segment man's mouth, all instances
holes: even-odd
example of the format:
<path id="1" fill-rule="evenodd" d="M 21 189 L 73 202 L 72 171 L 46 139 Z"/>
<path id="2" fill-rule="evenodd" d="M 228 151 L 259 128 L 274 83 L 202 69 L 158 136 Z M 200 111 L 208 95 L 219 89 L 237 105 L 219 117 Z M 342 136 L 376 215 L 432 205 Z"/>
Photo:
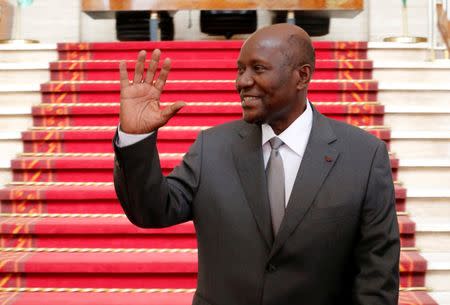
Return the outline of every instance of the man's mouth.
<path id="1" fill-rule="evenodd" d="M 243 107 L 249 106 L 261 98 L 254 96 L 245 96 L 241 98 L 241 103 Z"/>

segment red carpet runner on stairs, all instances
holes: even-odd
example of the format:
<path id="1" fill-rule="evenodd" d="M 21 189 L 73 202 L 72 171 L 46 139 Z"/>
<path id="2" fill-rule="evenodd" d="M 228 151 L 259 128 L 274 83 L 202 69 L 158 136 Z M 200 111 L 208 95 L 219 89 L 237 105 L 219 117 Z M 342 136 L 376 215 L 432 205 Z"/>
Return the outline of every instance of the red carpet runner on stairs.
<path id="1" fill-rule="evenodd" d="M 129 305 L 190 305 L 196 282 L 197 262 L 195 232 L 192 224 L 188 223 L 160 230 L 142 230 L 131 225 L 123 215 L 114 193 L 112 182 L 113 159 L 111 141 L 118 119 L 119 86 L 118 81 L 118 59 L 128 59 L 130 74 L 138 50 L 159 47 L 164 55 L 173 59 L 173 70 L 162 98 L 163 102 L 183 100 L 189 104 L 168 125 L 160 130 L 158 141 L 163 169 L 167 174 L 175 166 L 201 129 L 241 117 L 239 98 L 234 88 L 235 62 L 242 41 L 227 42 L 194 42 L 58 44 L 60 61 L 51 64 L 51 81 L 42 85 L 42 104 L 32 108 L 34 128 L 23 133 L 24 153 L 12 161 L 13 183 L 0 190 L 1 207 L 0 292 L 0 305 L 66 304 Z M 314 80 L 311 85 L 309 97 L 321 112 L 330 117 L 356 125 L 381 138 L 389 144 L 390 132 L 383 124 L 384 107 L 377 102 L 377 82 L 372 79 L 372 63 L 367 59 L 367 43 L 315 42 L 318 61 Z M 402 241 L 400 305 L 436 305 L 424 288 L 427 263 L 414 247 L 415 225 L 404 211 L 406 191 L 400 183 L 396 183 L 397 208 Z M 395 180 L 399 161 L 391 153 L 391 162 Z"/>

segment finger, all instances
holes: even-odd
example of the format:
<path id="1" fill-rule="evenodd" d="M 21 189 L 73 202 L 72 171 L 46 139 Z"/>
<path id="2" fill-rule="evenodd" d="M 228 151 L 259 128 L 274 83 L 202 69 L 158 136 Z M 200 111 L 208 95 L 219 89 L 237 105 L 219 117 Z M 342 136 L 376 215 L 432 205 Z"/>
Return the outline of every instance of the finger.
<path id="1" fill-rule="evenodd" d="M 145 64 L 146 52 L 143 50 L 141 50 L 138 54 L 137 62 L 135 66 L 135 71 L 133 83 L 139 83 L 142 81 Z"/>
<path id="2" fill-rule="evenodd" d="M 128 72 L 127 71 L 126 63 L 125 61 L 121 61 L 119 64 L 120 79 L 120 83 L 121 89 L 125 88 L 125 87 L 129 86 Z"/>
<path id="3" fill-rule="evenodd" d="M 162 116 L 165 118 L 166 122 L 175 115 L 178 111 L 182 109 L 186 104 L 185 102 L 179 101 L 180 102 L 176 102 L 166 107 L 162 110 Z"/>
<path id="4" fill-rule="evenodd" d="M 155 49 L 152 53 L 150 62 L 147 70 L 147 74 L 145 80 L 146 83 L 152 84 L 153 80 L 154 77 L 157 70 L 158 65 L 161 53 L 162 52 L 158 49 Z"/>
<path id="5" fill-rule="evenodd" d="M 162 68 L 159 74 L 158 78 L 155 83 L 155 88 L 159 90 L 160 91 L 162 91 L 164 87 L 167 80 L 170 69 L 171 64 L 171 60 L 168 58 L 166 58 L 163 63 Z"/>

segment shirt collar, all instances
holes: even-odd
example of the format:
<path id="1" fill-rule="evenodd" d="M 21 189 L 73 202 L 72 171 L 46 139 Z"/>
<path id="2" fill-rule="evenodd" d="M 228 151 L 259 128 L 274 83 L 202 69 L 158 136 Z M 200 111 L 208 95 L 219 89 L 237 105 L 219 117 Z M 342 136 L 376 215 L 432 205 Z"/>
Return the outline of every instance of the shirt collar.
<path id="1" fill-rule="evenodd" d="M 305 110 L 290 126 L 280 134 L 278 136 L 287 146 L 300 156 L 303 156 L 310 133 L 312 125 L 312 118 L 313 120 L 312 110 L 308 100 L 307 102 Z M 271 138 L 276 136 L 276 135 L 270 125 L 266 124 L 262 124 L 262 145 L 265 145 Z"/>

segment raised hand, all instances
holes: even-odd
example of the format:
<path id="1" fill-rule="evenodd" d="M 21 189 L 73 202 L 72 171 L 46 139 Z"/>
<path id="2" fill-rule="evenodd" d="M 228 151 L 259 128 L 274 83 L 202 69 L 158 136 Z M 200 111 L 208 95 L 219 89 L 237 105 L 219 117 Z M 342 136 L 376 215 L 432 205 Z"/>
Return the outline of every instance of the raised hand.
<path id="1" fill-rule="evenodd" d="M 151 132 L 166 124 L 170 118 L 174 116 L 185 104 L 184 102 L 177 102 L 168 106 L 163 109 L 160 108 L 160 97 L 167 79 L 170 68 L 170 59 L 166 58 L 163 63 L 162 68 L 157 79 L 153 82 L 160 58 L 161 52 L 156 48 L 152 53 L 151 58 L 146 75 L 144 75 L 146 54 L 143 50 L 139 52 L 135 70 L 133 82 L 129 82 L 126 64 L 123 60 L 119 65 L 120 73 L 120 84 L 121 88 L 120 97 L 120 127 L 122 131 L 132 134 L 141 134 Z"/>

